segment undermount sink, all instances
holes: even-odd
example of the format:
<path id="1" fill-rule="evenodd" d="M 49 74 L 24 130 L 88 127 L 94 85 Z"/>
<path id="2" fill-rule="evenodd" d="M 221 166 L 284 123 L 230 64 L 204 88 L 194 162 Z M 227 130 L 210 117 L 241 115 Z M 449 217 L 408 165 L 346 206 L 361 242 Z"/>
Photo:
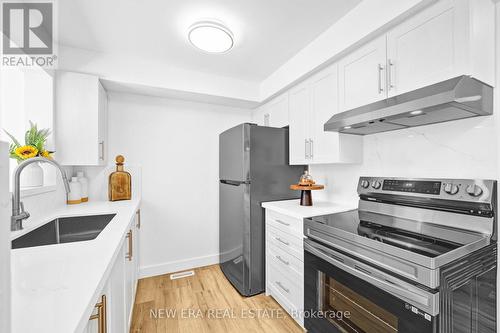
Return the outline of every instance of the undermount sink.
<path id="1" fill-rule="evenodd" d="M 95 239 L 106 227 L 116 214 L 107 214 L 101 215 L 81 216 L 58 218 L 12 241 L 12 249 L 32 247 L 55 244 L 85 241 Z"/>

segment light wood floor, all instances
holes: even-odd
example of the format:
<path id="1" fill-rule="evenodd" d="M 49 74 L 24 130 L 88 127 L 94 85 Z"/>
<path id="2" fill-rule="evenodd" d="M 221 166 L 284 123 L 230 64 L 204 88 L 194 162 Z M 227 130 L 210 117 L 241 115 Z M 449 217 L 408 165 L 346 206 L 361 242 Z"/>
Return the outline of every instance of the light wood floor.
<path id="1" fill-rule="evenodd" d="M 224 276 L 217 265 L 195 269 L 195 275 L 177 280 L 170 280 L 170 274 L 143 279 L 139 281 L 132 320 L 131 333 L 172 333 L 181 332 L 191 333 L 212 332 L 245 333 L 250 332 L 303 333 L 302 329 L 278 304 L 274 299 L 263 294 L 247 298 L 240 296 Z"/>

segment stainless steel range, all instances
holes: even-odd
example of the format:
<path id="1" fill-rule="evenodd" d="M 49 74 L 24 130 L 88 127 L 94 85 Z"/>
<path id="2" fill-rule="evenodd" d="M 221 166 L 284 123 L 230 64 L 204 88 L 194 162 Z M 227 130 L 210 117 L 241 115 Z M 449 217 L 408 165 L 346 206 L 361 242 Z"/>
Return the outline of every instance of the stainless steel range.
<path id="1" fill-rule="evenodd" d="M 357 210 L 306 219 L 304 224 L 305 240 L 305 308 L 310 313 L 320 313 L 319 317 L 311 315 L 305 317 L 306 328 L 311 332 L 455 332 L 496 332 L 496 181 L 456 179 L 414 179 L 361 177 L 358 184 L 359 203 Z"/>

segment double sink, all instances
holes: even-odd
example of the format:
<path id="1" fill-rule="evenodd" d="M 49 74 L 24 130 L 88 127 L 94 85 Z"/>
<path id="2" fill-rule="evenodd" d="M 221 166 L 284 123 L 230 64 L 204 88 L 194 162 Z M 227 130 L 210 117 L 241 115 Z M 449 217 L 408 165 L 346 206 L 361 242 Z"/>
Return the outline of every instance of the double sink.
<path id="1" fill-rule="evenodd" d="M 95 239 L 106 227 L 111 221 L 116 214 L 105 214 L 103 215 L 79 216 L 58 218 L 47 223 L 39 227 L 12 241 L 12 249 L 32 247 L 55 244 L 67 243 L 85 241 Z"/>

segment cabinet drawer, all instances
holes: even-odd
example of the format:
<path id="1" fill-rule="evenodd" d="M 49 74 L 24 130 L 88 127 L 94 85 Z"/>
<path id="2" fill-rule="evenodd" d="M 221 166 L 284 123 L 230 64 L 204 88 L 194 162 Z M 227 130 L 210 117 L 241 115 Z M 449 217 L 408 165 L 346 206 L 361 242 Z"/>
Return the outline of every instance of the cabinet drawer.
<path id="1" fill-rule="evenodd" d="M 299 219 L 278 213 L 270 210 L 266 210 L 266 223 L 278 229 L 291 234 L 299 237 L 303 235 L 303 220 Z"/>
<path id="2" fill-rule="evenodd" d="M 279 270 L 274 268 L 271 266 L 268 271 L 268 284 L 272 295 L 278 295 L 277 300 L 282 306 L 283 304 L 286 309 L 295 319 L 296 314 L 290 312 L 295 311 L 303 309 L 303 287 L 300 287 L 298 282 L 294 281 L 288 276 Z M 285 301 L 285 305 L 280 302 L 281 299 Z"/>
<path id="3" fill-rule="evenodd" d="M 303 262 L 303 238 L 295 237 L 289 234 L 276 229 L 270 226 L 268 226 L 266 233 L 267 242 L 281 249 L 285 252 L 290 254 L 294 256 L 298 259 Z"/>
<path id="4" fill-rule="evenodd" d="M 269 265 L 277 268 L 282 271 L 286 273 L 294 276 L 294 280 L 303 278 L 303 274 L 304 266 L 303 262 L 291 254 L 284 251 L 271 243 L 267 243 L 267 255 L 266 259 Z"/>

